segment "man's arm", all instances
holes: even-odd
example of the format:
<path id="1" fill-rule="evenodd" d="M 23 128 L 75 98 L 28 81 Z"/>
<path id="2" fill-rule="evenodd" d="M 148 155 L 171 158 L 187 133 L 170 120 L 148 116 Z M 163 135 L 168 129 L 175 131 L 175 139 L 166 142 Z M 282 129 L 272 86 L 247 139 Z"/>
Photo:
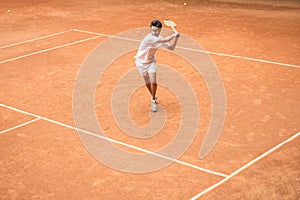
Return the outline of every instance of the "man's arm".
<path id="1" fill-rule="evenodd" d="M 157 42 L 162 43 L 170 42 L 173 38 L 178 38 L 179 37 L 179 33 L 177 32 L 175 32 L 175 33 L 167 37 L 159 39 Z"/>
<path id="2" fill-rule="evenodd" d="M 175 38 L 172 44 L 171 44 L 167 42 L 164 42 L 167 44 L 164 45 L 167 49 L 172 50 L 174 50 L 176 46 L 178 38 L 179 38 L 180 34 L 177 32 L 172 35 L 168 37 L 172 37 L 171 41 L 175 36 Z"/>
<path id="3" fill-rule="evenodd" d="M 174 40 L 172 44 L 167 46 L 167 49 L 172 50 L 174 50 L 176 46 L 178 38 L 179 38 L 180 34 L 177 32 Z"/>

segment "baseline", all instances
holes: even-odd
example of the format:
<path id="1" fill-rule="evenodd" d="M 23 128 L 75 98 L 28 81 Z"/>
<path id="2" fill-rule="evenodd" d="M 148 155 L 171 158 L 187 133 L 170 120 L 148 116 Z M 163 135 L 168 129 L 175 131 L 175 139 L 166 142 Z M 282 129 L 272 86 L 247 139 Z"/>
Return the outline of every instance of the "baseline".
<path id="1" fill-rule="evenodd" d="M 242 59 L 259 62 L 271 64 L 283 66 L 298 68 L 300 68 L 300 66 L 291 64 L 276 62 L 267 60 L 259 59 L 248 57 L 234 55 L 222 53 L 215 52 L 202 50 L 190 48 L 182 47 L 178 46 L 175 48 L 178 48 L 186 50 L 195 51 L 199 52 L 204 53 L 221 56 L 234 58 L 238 59 Z M 115 38 L 132 41 L 140 41 L 138 40 L 127 38 L 114 36 L 100 33 L 88 31 L 76 29 L 71 29 L 74 31 L 93 34 L 95 35 L 99 35 L 108 37 Z"/>

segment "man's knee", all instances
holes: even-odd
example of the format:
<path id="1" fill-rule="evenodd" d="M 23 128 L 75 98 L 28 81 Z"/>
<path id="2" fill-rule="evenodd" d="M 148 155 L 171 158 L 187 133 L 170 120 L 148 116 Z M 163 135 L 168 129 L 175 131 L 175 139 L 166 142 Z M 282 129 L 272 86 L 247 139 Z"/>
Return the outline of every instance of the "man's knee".
<path id="1" fill-rule="evenodd" d="M 144 74 L 143 77 L 146 85 L 151 83 L 150 78 L 148 74 Z"/>
<path id="2" fill-rule="evenodd" d="M 150 83 L 155 84 L 156 84 L 156 73 L 149 73 L 149 75 Z"/>

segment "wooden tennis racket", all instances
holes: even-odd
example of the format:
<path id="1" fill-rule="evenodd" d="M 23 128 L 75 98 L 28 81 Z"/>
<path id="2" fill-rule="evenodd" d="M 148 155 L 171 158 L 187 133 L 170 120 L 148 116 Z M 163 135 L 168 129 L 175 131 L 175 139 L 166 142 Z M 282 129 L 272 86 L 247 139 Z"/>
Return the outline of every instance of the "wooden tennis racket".
<path id="1" fill-rule="evenodd" d="M 168 26 L 172 28 L 174 32 L 177 32 L 175 28 L 176 24 L 173 20 L 165 19 L 164 18 L 164 23 L 167 27 Z"/>

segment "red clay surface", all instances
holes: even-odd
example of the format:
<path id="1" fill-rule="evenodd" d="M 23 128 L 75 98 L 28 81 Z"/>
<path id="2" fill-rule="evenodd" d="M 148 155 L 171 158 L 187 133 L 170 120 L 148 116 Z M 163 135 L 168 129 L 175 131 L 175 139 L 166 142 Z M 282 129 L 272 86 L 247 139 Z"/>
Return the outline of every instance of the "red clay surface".
<path id="1" fill-rule="evenodd" d="M 222 78 L 226 92 L 226 120 L 222 134 L 212 152 L 204 159 L 198 159 L 198 153 L 209 126 L 211 114 L 211 103 L 207 87 L 203 79 L 190 64 L 169 52 L 161 51 L 157 53 L 158 63 L 168 65 L 182 74 L 194 89 L 198 101 L 201 117 L 197 134 L 191 146 L 179 160 L 228 175 L 298 132 L 300 128 L 300 67 L 300 4 L 296 1 L 224 1 L 187 1 L 187 6 L 182 5 L 184 1 L 91 1 L 72 2 L 74 1 L 31 1 L 2 2 L 0 14 L 0 64 L 0 132 L 34 119 L 32 116 L 5 108 L 2 104 L 23 110 L 68 125 L 74 126 L 72 107 L 72 94 L 76 76 L 81 65 L 89 53 L 104 40 L 105 36 L 50 50 L 57 47 L 96 36 L 96 34 L 82 32 L 70 29 L 75 29 L 110 35 L 136 28 L 147 27 L 151 20 L 169 18 L 176 21 L 179 31 L 192 38 L 209 51 L 259 59 L 255 61 L 226 56 L 210 55 L 217 67 Z M 93 158 L 84 147 L 78 135 L 74 130 L 41 119 L 31 124 L 0 134 L 0 199 L 189 199 L 223 179 L 224 177 L 214 175 L 177 163 L 155 172 L 140 174 L 123 173 L 110 168 Z M 215 189 L 200 197 L 199 199 L 298 199 L 300 195 L 298 187 L 300 183 L 299 152 L 299 137 L 268 155 Z M 153 151 L 163 147 L 175 136 L 180 120 L 180 108 L 175 96 L 167 87 L 158 87 L 159 104 L 165 108 L 168 114 L 166 124 L 160 133 L 148 139 L 137 139 L 124 134 L 116 124 L 112 116 L 111 97 L 114 87 L 122 75 L 134 67 L 133 52 L 115 61 L 102 76 L 96 91 L 95 108 L 99 122 L 108 137 Z M 149 123 L 149 95 L 145 88 L 139 88 L 130 100 L 129 110 L 133 121 L 141 126 Z M 63 31 L 68 31 L 57 35 L 13 46 L 9 45 Z M 260 62 L 261 60 L 277 62 L 273 63 Z M 280 63 L 290 64 L 294 66 L 284 66 Z"/>

